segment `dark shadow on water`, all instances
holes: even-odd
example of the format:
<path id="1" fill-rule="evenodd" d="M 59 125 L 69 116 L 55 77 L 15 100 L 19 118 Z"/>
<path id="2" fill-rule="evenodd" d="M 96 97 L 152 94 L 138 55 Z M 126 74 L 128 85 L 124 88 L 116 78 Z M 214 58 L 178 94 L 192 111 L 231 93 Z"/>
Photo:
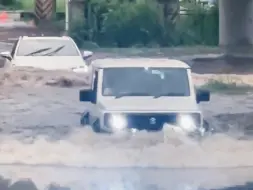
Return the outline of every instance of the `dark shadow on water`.
<path id="1" fill-rule="evenodd" d="M 122 190 L 198 190 L 253 190 L 253 182 L 246 182 L 251 181 L 250 174 L 253 170 L 249 168 L 241 169 L 186 169 L 138 169 L 134 168 L 124 169 L 88 169 L 83 168 L 75 169 L 55 169 L 51 170 L 41 166 L 39 170 L 34 169 L 31 178 L 16 180 L 4 177 L 0 177 L 0 190 L 38 190 L 42 189 L 48 190 Z M 24 170 L 26 173 L 29 169 L 28 168 L 16 167 L 16 169 Z M 247 180 L 245 174 L 249 174 Z M 43 188 L 42 188 L 41 183 L 43 183 Z M 240 177 L 241 179 L 237 181 Z"/>
<path id="2" fill-rule="evenodd" d="M 7 178 L 0 177 L 0 189 L 3 190 L 40 190 L 33 181 L 29 179 L 25 179 L 17 181 L 11 184 L 10 179 L 5 179 Z M 190 190 L 188 189 L 195 190 L 253 190 L 253 182 L 250 182 L 243 185 L 238 185 L 229 187 L 213 189 L 209 189 L 200 187 L 193 188 L 187 187 L 180 189 L 181 190 Z M 50 183 L 52 184 L 48 184 L 46 190 L 76 190 L 69 187 L 65 186 L 58 185 L 60 184 Z M 156 185 L 152 185 L 147 188 L 145 188 L 145 190 L 164 190 L 167 188 L 161 188 L 154 186 Z M 101 190 L 101 188 L 95 186 L 97 185 L 93 184 L 92 187 L 86 188 L 84 186 L 83 190 Z M 123 189 L 121 188 L 116 190 L 130 190 L 126 187 Z M 143 189 L 136 188 L 136 190 L 144 190 L 144 187 Z M 106 188 L 102 190 L 110 190 L 112 189 Z M 135 190 L 135 188 L 131 188 L 131 190 Z M 178 190 L 180 190 L 177 187 L 176 190 Z M 169 189 L 172 187 L 168 188 Z M 175 189 L 171 189 L 174 190 L 175 190 Z"/>
<path id="3" fill-rule="evenodd" d="M 201 74 L 252 74 L 253 70 L 252 62 L 253 58 L 251 57 L 233 57 L 219 56 L 210 58 L 208 56 L 200 58 L 195 58 L 190 61 L 192 66 L 192 70 L 194 73 Z"/>
<path id="4" fill-rule="evenodd" d="M 212 190 L 253 190 L 253 182 L 249 182 L 243 185 L 239 185 L 228 187 L 217 189 L 209 189 Z"/>
<path id="5" fill-rule="evenodd" d="M 12 180 L 1 177 L 0 178 L 0 190 L 39 190 L 35 183 L 33 181 L 29 179 L 25 179 L 17 181 L 13 183 L 11 183 L 11 181 Z M 68 187 L 63 187 L 59 185 L 55 184 L 51 183 L 53 184 L 49 184 L 47 189 L 50 190 L 70 190 L 70 188 Z"/>

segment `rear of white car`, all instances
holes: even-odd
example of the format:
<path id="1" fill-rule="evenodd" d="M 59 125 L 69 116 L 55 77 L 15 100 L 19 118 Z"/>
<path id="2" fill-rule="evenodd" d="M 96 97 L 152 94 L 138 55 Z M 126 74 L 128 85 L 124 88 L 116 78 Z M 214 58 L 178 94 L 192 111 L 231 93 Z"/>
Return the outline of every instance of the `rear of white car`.
<path id="1" fill-rule="evenodd" d="M 70 37 L 66 37 L 20 37 L 16 42 L 13 47 L 12 52 L 2 52 L 0 55 L 6 59 L 6 65 L 13 67 L 29 67 L 46 70 L 64 70 L 76 72 L 87 72 L 88 67 L 85 59 L 87 55 L 82 55 L 74 41 Z"/>

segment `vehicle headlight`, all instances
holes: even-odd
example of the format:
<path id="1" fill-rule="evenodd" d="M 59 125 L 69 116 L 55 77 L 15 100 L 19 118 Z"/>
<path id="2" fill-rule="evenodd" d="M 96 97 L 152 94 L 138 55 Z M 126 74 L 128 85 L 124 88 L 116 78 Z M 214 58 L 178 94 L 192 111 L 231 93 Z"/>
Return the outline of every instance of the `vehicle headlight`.
<path id="1" fill-rule="evenodd" d="M 190 115 L 179 115 L 178 118 L 178 122 L 177 120 L 179 127 L 180 127 L 184 130 L 188 132 L 194 132 L 197 128 L 194 118 Z"/>
<path id="2" fill-rule="evenodd" d="M 112 114 L 111 116 L 110 114 L 109 121 L 109 125 L 114 129 L 119 130 L 123 129 L 127 127 L 127 120 L 125 116 L 121 114 Z"/>

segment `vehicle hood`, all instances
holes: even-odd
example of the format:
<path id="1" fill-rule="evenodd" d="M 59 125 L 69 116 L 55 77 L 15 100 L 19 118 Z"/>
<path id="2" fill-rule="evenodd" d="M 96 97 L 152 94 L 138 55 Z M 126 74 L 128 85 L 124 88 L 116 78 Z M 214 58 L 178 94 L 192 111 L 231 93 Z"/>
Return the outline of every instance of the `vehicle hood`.
<path id="1" fill-rule="evenodd" d="M 156 112 L 154 111 L 169 112 L 175 112 L 173 111 L 185 112 L 189 111 L 191 112 L 198 111 L 199 109 L 198 104 L 197 104 L 195 99 L 191 97 L 192 98 L 186 97 L 188 98 L 169 97 L 171 98 L 164 97 L 156 98 L 156 99 L 151 97 L 145 98 L 122 98 L 124 97 L 117 99 L 110 98 L 106 98 L 101 102 L 99 102 L 99 104 L 103 109 L 111 111 L 140 111 L 147 112 L 151 111 Z"/>
<path id="2" fill-rule="evenodd" d="M 12 62 L 13 66 L 22 67 L 31 67 L 46 70 L 70 70 L 73 68 L 78 68 L 86 65 L 84 60 L 81 58 L 83 57 L 75 56 L 31 56 L 19 56 L 21 57 L 16 57 Z"/>

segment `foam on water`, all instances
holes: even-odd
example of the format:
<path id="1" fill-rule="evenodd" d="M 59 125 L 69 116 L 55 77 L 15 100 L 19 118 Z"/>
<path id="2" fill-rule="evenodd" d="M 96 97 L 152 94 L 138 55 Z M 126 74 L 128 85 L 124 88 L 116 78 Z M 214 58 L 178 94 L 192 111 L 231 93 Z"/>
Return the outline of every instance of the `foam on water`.
<path id="1" fill-rule="evenodd" d="M 5 164 L 18 163 L 38 165 L 60 165 L 82 167 L 170 167 L 174 168 L 189 167 L 230 167 L 253 166 L 252 159 L 253 142 L 244 140 L 239 141 L 224 135 L 218 135 L 210 137 L 200 142 L 196 142 L 191 139 L 188 139 L 177 134 L 169 134 L 170 138 L 164 141 L 164 134 L 160 133 L 151 134 L 146 132 L 141 132 L 133 136 L 105 136 L 95 134 L 88 129 L 75 130 L 68 138 L 56 141 L 50 141 L 45 138 L 41 137 L 34 140 L 23 142 L 16 140 L 11 137 L 2 137 L 0 147 L 0 162 Z"/>

